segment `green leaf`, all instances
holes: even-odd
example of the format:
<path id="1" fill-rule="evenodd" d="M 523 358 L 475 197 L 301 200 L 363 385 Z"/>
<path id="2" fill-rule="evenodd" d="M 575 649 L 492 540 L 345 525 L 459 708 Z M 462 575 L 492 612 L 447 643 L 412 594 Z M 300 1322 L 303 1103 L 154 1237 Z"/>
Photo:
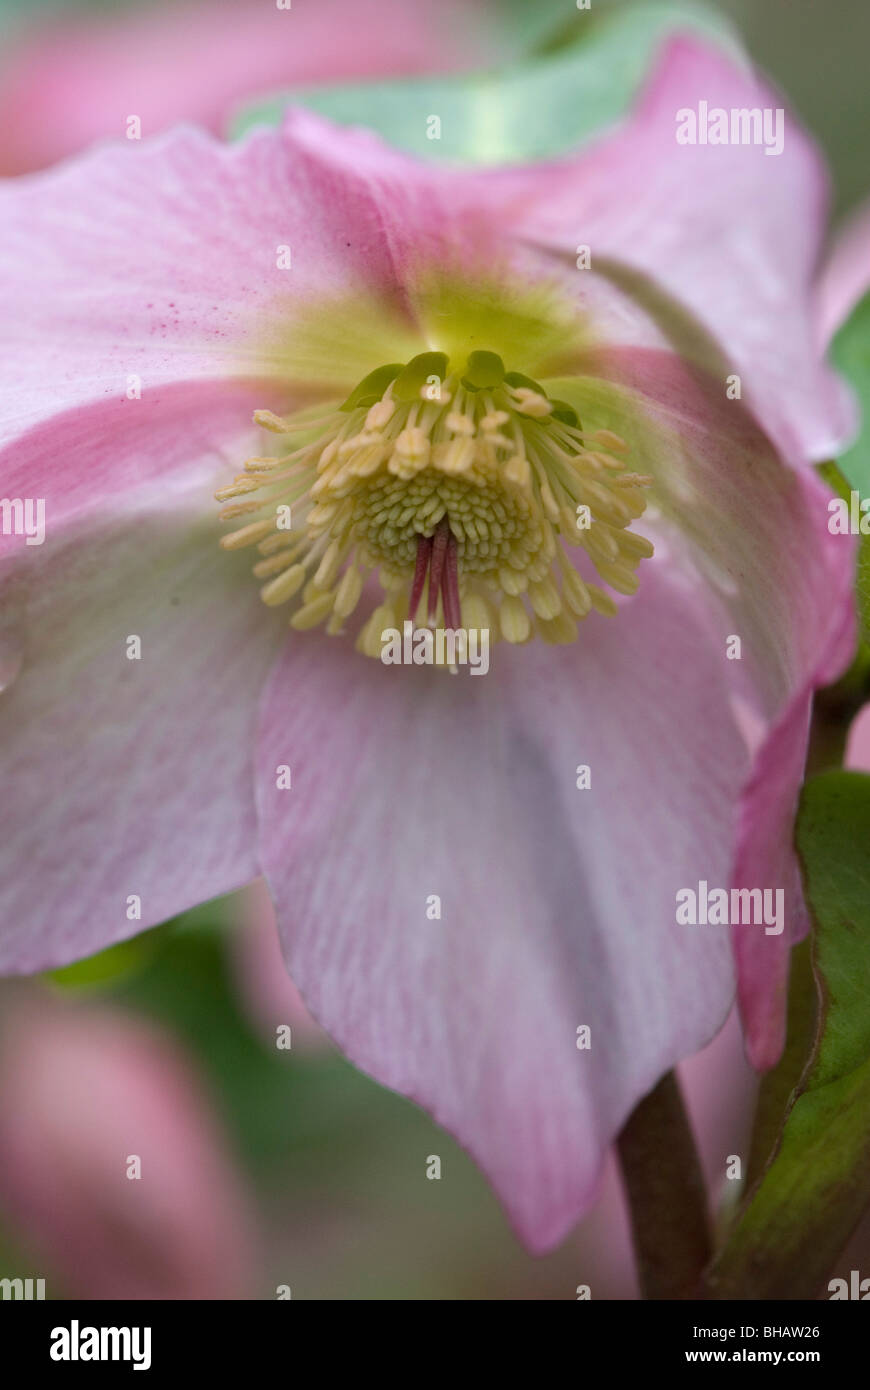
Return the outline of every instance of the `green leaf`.
<path id="1" fill-rule="evenodd" d="M 708 1276 L 708 1296 L 719 1299 L 810 1299 L 818 1296 L 870 1200 L 870 775 L 837 771 L 819 776 L 806 784 L 797 823 L 797 842 L 815 926 L 812 957 L 819 998 L 819 1019 L 811 1055 L 788 1103 L 775 1152 L 749 1195 L 728 1241 Z"/>
<path id="2" fill-rule="evenodd" d="M 127 976 L 138 972 L 146 966 L 156 948 L 158 935 L 162 928 L 158 927 L 119 943 L 89 957 L 46 973 L 43 977 L 47 982 L 65 991 L 76 992 L 103 987 L 113 987 Z"/>
<path id="3" fill-rule="evenodd" d="M 870 642 L 870 536 L 860 535 L 858 543 L 856 565 L 855 586 L 862 636 L 865 643 Z M 862 491 L 858 484 L 844 476 L 846 459 L 839 464 L 829 463 L 821 465 L 818 470 L 821 476 L 837 494 L 848 502 L 853 488 Z M 870 334 L 868 334 L 867 378 L 866 382 L 867 406 L 870 407 Z M 870 478 L 870 432 L 862 444 L 867 451 L 866 470 Z M 851 453 L 861 452 L 862 442 L 860 438 Z M 856 473 L 860 473 L 865 464 L 855 463 L 854 468 Z M 866 490 L 862 495 L 870 495 Z"/>
<path id="4" fill-rule="evenodd" d="M 560 47 L 572 38 L 577 13 L 572 0 L 535 0 L 496 0 L 495 7 L 484 12 L 483 21 L 496 30 L 506 53 L 519 57 Z"/>
<path id="5" fill-rule="evenodd" d="M 340 124 L 363 125 L 378 132 L 389 144 L 425 158 L 473 163 L 498 163 L 540 159 L 564 153 L 625 114 L 648 71 L 659 47 L 672 32 L 689 30 L 719 42 L 739 57 L 741 51 L 729 24 L 715 12 L 699 5 L 651 1 L 614 12 L 574 11 L 575 40 L 550 55 L 495 73 L 291 90 L 242 108 L 230 124 L 230 135 L 237 138 L 256 125 L 276 125 L 289 105 L 303 105 Z M 440 119 L 440 138 L 429 138 L 430 118 Z"/>
<path id="6" fill-rule="evenodd" d="M 831 349 L 831 353 L 835 366 L 850 383 L 858 397 L 863 423 L 858 439 L 839 461 L 839 466 L 848 483 L 864 497 L 870 496 L 870 294 L 867 294 L 835 336 Z"/>
<path id="7" fill-rule="evenodd" d="M 118 0 L 25 0 L 0 0 L 0 30 L 8 29 L 12 32 L 22 29 L 29 34 L 37 22 L 49 29 L 55 15 L 64 17 L 71 12 L 74 18 L 80 17 L 85 24 L 90 20 L 96 23 L 104 20 L 107 13 L 111 14 L 121 8 Z M 127 0 L 125 7 L 134 10 L 134 0 Z"/>

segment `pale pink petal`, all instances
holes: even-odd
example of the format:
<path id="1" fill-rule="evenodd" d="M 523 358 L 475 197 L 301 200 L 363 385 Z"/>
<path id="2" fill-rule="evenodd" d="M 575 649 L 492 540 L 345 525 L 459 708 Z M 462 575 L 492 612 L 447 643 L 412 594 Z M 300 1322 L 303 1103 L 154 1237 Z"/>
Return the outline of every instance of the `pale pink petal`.
<path id="1" fill-rule="evenodd" d="M 411 255 L 435 258 L 459 234 L 446 208 L 443 177 L 355 132 L 341 132 L 302 112 L 280 131 L 263 130 L 230 147 L 194 130 L 180 130 L 150 142 L 111 145 L 44 175 L 0 183 L 0 219 L 5 230 L 0 255 L 0 291 L 4 306 L 0 345 L 5 361 L 0 402 L 0 443 L 85 402 L 124 400 L 132 380 L 144 396 L 166 384 L 231 377 L 347 390 L 376 365 L 419 351 L 406 286 Z M 324 301 L 340 306 L 327 318 Z"/>
<path id="2" fill-rule="evenodd" d="M 853 597 L 854 551 L 851 537 L 830 536 L 827 527 L 830 492 L 809 474 L 804 481 L 815 542 L 808 535 L 803 538 L 804 554 L 820 556 L 821 566 L 807 565 L 799 581 L 797 575 L 784 591 L 800 611 L 799 624 L 816 645 L 815 653 L 806 650 L 800 657 L 804 672 L 761 746 L 754 751 L 752 772 L 741 802 L 733 880 L 735 888 L 782 885 L 794 907 L 781 934 L 735 929 L 735 949 L 740 980 L 739 999 L 750 1061 L 761 1070 L 776 1064 L 784 1046 L 790 948 L 809 926 L 793 843 L 793 827 L 804 773 L 814 692 L 842 675 L 854 652 L 857 631 Z M 817 596 L 807 591 L 815 576 Z M 777 641 L 776 629 L 771 627 L 770 642 Z"/>
<path id="3" fill-rule="evenodd" d="M 214 490 L 230 481 L 247 457 L 264 450 L 263 433 L 253 425 L 253 411 L 260 408 L 281 409 L 293 403 L 287 391 L 277 391 L 274 383 L 254 384 L 242 380 L 184 383 L 145 391 L 141 398 L 113 399 L 74 408 L 23 433 L 3 454 L 5 495 L 44 500 L 45 528 L 49 539 L 56 538 L 69 526 L 83 526 L 90 516 L 113 517 L 135 528 L 138 510 L 184 508 L 191 501 L 202 518 L 215 516 Z M 37 568 L 44 554 L 12 531 L 0 537 L 0 556 L 25 558 Z"/>
<path id="4" fill-rule="evenodd" d="M 80 411 L 70 432 L 55 431 L 50 452 L 22 450 L 21 463 L 47 491 L 45 544 L 31 547 L 20 537 L 9 537 L 1 574 L 0 684 L 0 778 L 5 789 L 0 812 L 0 970 L 28 972 L 82 957 L 257 875 L 251 764 L 256 700 L 270 662 L 287 629 L 280 616 L 259 604 L 248 555 L 222 552 L 213 488 L 253 452 L 249 419 L 251 402 L 228 390 L 224 400 L 183 391 L 163 393 L 160 403 L 140 401 Z M 141 659 L 127 658 L 130 637 L 141 638 Z"/>
<path id="5" fill-rule="evenodd" d="M 870 203 L 867 203 L 851 216 L 836 238 L 822 275 L 819 290 L 819 321 L 821 338 L 825 343 L 830 340 L 870 288 Z"/>
<path id="6" fill-rule="evenodd" d="M 734 372 L 742 377 L 743 396 L 787 459 L 797 465 L 831 456 L 852 430 L 853 414 L 846 392 L 822 360 L 823 343 L 817 330 L 814 288 L 827 206 L 827 192 L 822 160 L 808 138 L 786 112 L 783 153 L 769 157 L 762 145 L 692 146 L 677 144 L 678 112 L 707 103 L 710 109 L 783 108 L 782 98 L 721 53 L 691 38 L 672 40 L 631 122 L 587 151 L 548 167 L 489 175 L 504 199 L 516 233 L 573 268 L 578 245 L 591 248 L 592 271 L 574 271 L 578 296 L 596 271 L 625 285 L 627 272 L 635 274 L 631 287 L 678 340 L 678 346 L 709 366 L 718 358 L 723 377 Z M 674 315 L 678 305 L 710 336 L 704 352 Z M 632 319 L 624 327 L 636 341 L 637 325 Z"/>
<path id="7" fill-rule="evenodd" d="M 236 1299 L 253 1296 L 253 1233 L 249 1206 L 214 1116 L 196 1078 L 171 1044 L 154 1029 L 111 1014 L 63 1005 L 39 992 L 7 1009 L 0 1044 L 0 1199 L 7 1217 L 38 1261 L 48 1297 L 69 1296 L 90 1299 Z M 134 1155 L 140 1159 L 141 1178 L 128 1177 Z"/>
<path id="8" fill-rule="evenodd" d="M 489 1176 L 526 1243 L 541 1250 L 559 1241 L 595 1195 L 603 1153 L 635 1102 L 680 1057 L 697 1050 L 721 1024 L 732 998 L 733 980 L 728 932 L 675 925 L 675 890 L 706 872 L 728 882 L 730 819 L 748 759 L 731 719 L 720 657 L 689 594 L 672 588 L 660 569 L 613 623 L 591 621 L 576 647 L 498 652 L 495 670 L 480 678 L 383 667 L 326 638 L 287 648 L 266 689 L 259 749 L 258 793 L 263 863 L 277 907 L 289 967 L 312 1011 L 359 1067 L 423 1105 L 467 1147 Z M 589 762 L 593 789 L 577 790 L 576 767 Z M 276 767 L 292 766 L 292 790 L 276 788 Z M 592 1050 L 577 1050 L 577 1028 L 591 1026 Z M 441 920 L 427 919 L 427 899 L 441 897 Z"/>
<path id="9" fill-rule="evenodd" d="M 844 763 L 847 768 L 857 771 L 870 772 L 870 704 L 866 704 L 855 717 L 850 727 Z"/>
<path id="10" fill-rule="evenodd" d="M 653 317 L 670 304 L 669 332 L 678 306 L 694 317 L 696 342 L 703 331 L 722 368 L 742 374 L 744 395 L 769 433 L 794 463 L 832 451 L 852 425 L 840 385 L 821 363 L 811 296 L 824 202 L 818 159 L 798 130 L 787 125 L 784 153 L 770 159 L 760 147 L 684 147 L 676 145 L 675 101 L 774 102 L 727 60 L 688 40 L 674 44 L 635 121 L 588 152 L 556 165 L 482 175 L 454 175 L 396 154 L 364 134 L 337 130 L 307 113 L 296 113 L 281 131 L 262 131 L 229 148 L 189 131 L 145 143 L 122 142 L 44 177 L 0 186 L 0 212 L 8 226 L 0 269 L 17 391 L 5 409 L 8 432 L 85 400 L 119 395 L 134 372 L 150 390 L 164 382 L 218 376 L 276 376 L 332 386 L 355 380 L 375 364 L 414 350 L 414 273 L 422 263 L 444 264 L 461 247 L 466 270 L 477 268 L 484 250 L 505 259 L 516 236 L 539 248 L 530 265 L 538 278 L 572 262 L 581 236 L 592 246 L 594 268 L 624 281 L 626 270 L 646 277 L 629 285 Z M 571 270 L 579 304 L 602 277 Z M 611 287 L 635 342 L 639 311 Z M 323 327 L 323 300 L 345 300 L 345 312 Z M 292 269 L 279 265 L 282 247 L 292 252 Z M 677 334 L 688 351 L 685 322 Z"/>
<path id="11" fill-rule="evenodd" d="M 848 580 L 841 590 L 830 595 L 832 619 L 822 630 L 827 643 L 821 647 L 819 663 L 793 697 L 756 756 L 742 801 L 733 879 L 735 888 L 784 886 L 787 904 L 793 904 L 782 933 L 762 934 L 756 929 L 735 929 L 735 950 L 740 977 L 739 997 L 749 1059 L 760 1071 L 776 1065 L 784 1046 L 790 949 L 809 926 L 793 846 L 793 828 L 804 771 L 814 691 L 842 673 L 854 648 L 855 625 L 851 602 L 851 586 Z"/>

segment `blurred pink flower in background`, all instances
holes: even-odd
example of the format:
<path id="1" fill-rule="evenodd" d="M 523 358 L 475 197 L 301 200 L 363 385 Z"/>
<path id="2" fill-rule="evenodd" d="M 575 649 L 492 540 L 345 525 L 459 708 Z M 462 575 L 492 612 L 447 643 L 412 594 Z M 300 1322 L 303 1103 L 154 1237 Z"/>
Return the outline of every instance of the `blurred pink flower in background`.
<path id="1" fill-rule="evenodd" d="M 274 907 L 264 880 L 259 879 L 237 895 L 235 903 L 236 926 L 231 935 L 230 948 L 235 966 L 234 979 L 243 1005 L 251 1022 L 268 1046 L 274 1047 L 278 1027 L 288 1025 L 292 1029 L 292 1048 L 318 1049 L 332 1046 L 329 1037 L 313 1019 L 287 970 L 281 949 Z"/>
<path id="2" fill-rule="evenodd" d="M 0 174 L 16 174 L 47 165 L 101 138 L 125 136 L 127 117 L 137 115 L 145 138 L 177 121 L 190 120 L 218 132 L 234 104 L 280 87 L 402 74 L 441 72 L 498 63 L 511 54 L 508 32 L 494 0 L 443 0 L 428 6 L 408 0 L 294 0 L 292 8 L 279 9 L 273 0 L 195 0 L 191 3 L 130 6 L 114 13 L 87 11 L 42 16 L 0 49 Z"/>
<path id="3" fill-rule="evenodd" d="M 870 703 L 867 703 L 856 715 L 850 727 L 844 761 L 845 767 L 851 770 L 870 773 Z"/>
<path id="4" fill-rule="evenodd" d="M 54 1275 L 68 1296 L 102 1299 L 231 1299 L 253 1295 L 255 1238 L 247 1200 L 209 1104 L 188 1064 L 166 1037 L 152 1027 L 90 1005 L 72 1005 L 30 988 L 7 991 L 0 1040 L 0 1205 L 47 1279 L 47 1296 L 58 1296 Z M 141 1158 L 141 1179 L 126 1176 L 131 1155 Z"/>

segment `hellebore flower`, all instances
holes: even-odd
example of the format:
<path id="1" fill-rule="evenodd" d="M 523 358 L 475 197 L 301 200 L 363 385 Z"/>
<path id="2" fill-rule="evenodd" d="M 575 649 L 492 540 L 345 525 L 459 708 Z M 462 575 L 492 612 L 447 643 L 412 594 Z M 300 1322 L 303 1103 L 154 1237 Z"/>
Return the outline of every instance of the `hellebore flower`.
<path id="1" fill-rule="evenodd" d="M 48 1296 L 58 1296 L 52 1276 L 61 1278 L 67 1296 L 116 1299 L 225 1299 L 252 1296 L 254 1239 L 249 1205 L 198 1082 L 176 1051 L 155 1029 L 91 1006 L 68 1006 L 34 990 L 25 996 L 7 990 L 0 1040 L 0 1203 L 44 1266 Z"/>
<path id="2" fill-rule="evenodd" d="M 546 167 L 463 173 L 423 165 L 302 112 L 229 148 L 189 130 L 137 147 L 104 148 L 62 169 L 0 189 L 7 338 L 4 484 L 11 498 L 45 499 L 45 546 L 5 536 L 1 968 L 27 972 L 66 962 L 264 873 L 274 899 L 288 966 L 314 1015 L 360 1068 L 427 1107 L 474 1154 L 534 1249 L 557 1242 L 594 1197 L 603 1153 L 635 1103 L 675 1061 L 700 1049 L 727 1017 L 737 973 L 751 1059 L 768 1066 L 780 1050 L 789 942 L 804 920 L 790 836 L 813 691 L 844 663 L 852 639 L 851 552 L 827 532 L 826 493 L 805 464 L 832 449 L 852 425 L 841 387 L 821 360 L 813 285 L 825 200 L 816 153 L 791 124 L 777 159 L 757 147 L 685 148 L 674 141 L 675 113 L 702 100 L 727 108 L 770 104 L 752 77 L 702 46 L 673 43 L 632 121 L 585 152 Z M 488 630 L 497 642 L 486 679 L 379 662 L 384 631 L 398 629 L 416 621 Z M 676 892 L 700 883 L 783 889 L 788 927 L 780 936 L 677 922 Z"/>
<path id="3" fill-rule="evenodd" d="M 192 120 L 219 133 L 233 106 L 245 98 L 288 85 L 402 74 L 438 73 L 505 61 L 515 46 L 506 18 L 491 0 L 443 0 L 429 8 L 398 0 L 297 0 L 290 9 L 257 0 L 195 0 L 191 3 L 132 5 L 107 14 L 86 10 L 42 17 L 5 41 L 0 60 L 0 174 L 18 174 L 49 165 L 100 138 L 126 136 L 131 118 L 137 118 L 143 136 L 152 136 L 177 121 Z"/>

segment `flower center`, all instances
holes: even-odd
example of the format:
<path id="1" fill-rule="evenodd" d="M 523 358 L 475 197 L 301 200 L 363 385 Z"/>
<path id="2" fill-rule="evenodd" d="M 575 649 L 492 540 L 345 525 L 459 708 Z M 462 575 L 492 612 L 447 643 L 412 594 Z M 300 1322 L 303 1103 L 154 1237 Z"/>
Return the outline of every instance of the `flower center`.
<path id="1" fill-rule="evenodd" d="M 251 458 L 235 481 L 215 494 L 225 504 L 221 519 L 257 517 L 221 538 L 227 550 L 256 545 L 261 556 L 254 568 L 265 604 L 278 606 L 302 593 L 290 621 L 297 630 L 324 624 L 332 636 L 344 631 L 375 569 L 383 597 L 357 634 L 358 649 L 379 657 L 383 630 L 417 618 L 422 600 L 428 624 L 486 629 L 512 643 L 524 642 L 535 632 L 549 642 L 575 641 L 578 623 L 593 610 L 608 617 L 617 611 L 611 595 L 584 579 L 568 558 L 565 546 L 582 547 L 599 577 L 612 591 L 634 594 L 639 561 L 654 554 L 651 542 L 627 528 L 645 509 L 644 491 L 652 479 L 625 471 L 626 443 L 610 431 L 585 432 L 572 406 L 548 397 L 538 382 L 506 371 L 497 354 L 477 351 L 457 370 L 443 353 L 432 352 L 372 371 L 340 406 L 310 408 L 283 419 L 267 411 L 255 412 L 256 423 L 291 440 L 291 450 L 280 457 Z"/>

